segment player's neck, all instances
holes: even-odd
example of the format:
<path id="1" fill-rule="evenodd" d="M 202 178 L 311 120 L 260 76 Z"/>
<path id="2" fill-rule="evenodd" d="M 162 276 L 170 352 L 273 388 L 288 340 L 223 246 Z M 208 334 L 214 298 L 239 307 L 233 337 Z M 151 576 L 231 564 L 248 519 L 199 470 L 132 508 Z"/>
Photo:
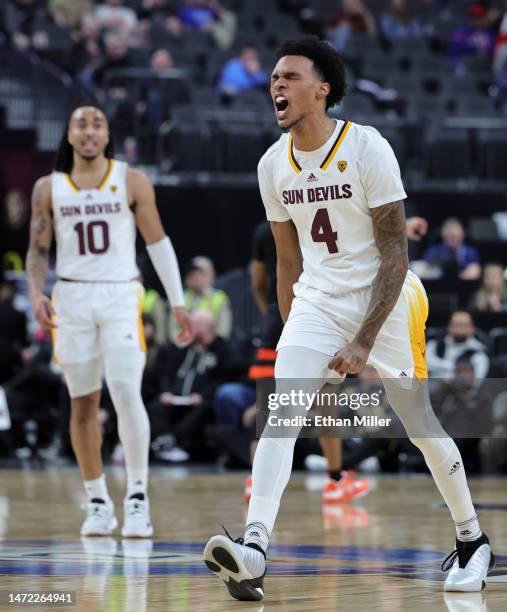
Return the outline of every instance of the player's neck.
<path id="1" fill-rule="evenodd" d="M 93 175 L 102 175 L 106 172 L 109 162 L 109 160 L 102 154 L 91 160 L 87 160 L 74 153 L 73 166 L 71 174 L 76 175 L 84 175 L 88 174 Z"/>
<path id="2" fill-rule="evenodd" d="M 302 151 L 310 151 L 318 149 L 323 146 L 332 134 L 336 126 L 335 120 L 330 118 L 324 114 L 320 114 L 317 116 L 309 116 L 291 128 L 291 132 L 295 149 Z"/>

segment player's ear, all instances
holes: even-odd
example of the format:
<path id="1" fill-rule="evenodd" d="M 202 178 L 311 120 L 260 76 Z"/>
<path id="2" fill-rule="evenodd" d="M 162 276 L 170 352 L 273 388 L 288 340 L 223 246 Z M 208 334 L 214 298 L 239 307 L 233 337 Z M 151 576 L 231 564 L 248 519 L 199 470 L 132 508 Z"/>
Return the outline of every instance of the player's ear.
<path id="1" fill-rule="evenodd" d="M 330 91 L 330 87 L 329 83 L 325 82 L 320 82 L 317 94 L 317 99 L 324 99 L 329 95 Z"/>

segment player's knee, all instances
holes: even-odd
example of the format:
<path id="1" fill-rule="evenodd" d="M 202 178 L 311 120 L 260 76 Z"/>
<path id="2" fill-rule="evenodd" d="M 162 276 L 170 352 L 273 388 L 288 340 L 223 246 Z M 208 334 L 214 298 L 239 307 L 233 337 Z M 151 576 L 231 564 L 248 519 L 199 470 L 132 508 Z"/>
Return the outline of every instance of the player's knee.
<path id="1" fill-rule="evenodd" d="M 140 390 L 136 385 L 130 384 L 126 384 L 125 382 L 116 380 L 108 380 L 108 386 L 114 405 L 117 410 L 122 406 L 133 406 L 142 404 L 142 399 Z"/>
<path id="2" fill-rule="evenodd" d="M 448 438 L 439 438 L 430 436 L 422 437 L 410 437 L 411 442 L 421 451 L 426 458 L 434 459 L 439 461 L 446 457 L 451 451 L 454 444 L 452 440 Z"/>
<path id="3" fill-rule="evenodd" d="M 411 443 L 424 453 L 424 449 L 428 448 L 427 440 L 425 438 L 415 437 L 411 437 L 409 438 L 411 442 Z"/>
<path id="4" fill-rule="evenodd" d="M 87 425 L 91 422 L 97 422 L 97 414 L 99 406 L 98 403 L 98 398 L 96 394 L 90 394 L 72 400 L 71 405 L 71 424 L 79 426 Z"/>

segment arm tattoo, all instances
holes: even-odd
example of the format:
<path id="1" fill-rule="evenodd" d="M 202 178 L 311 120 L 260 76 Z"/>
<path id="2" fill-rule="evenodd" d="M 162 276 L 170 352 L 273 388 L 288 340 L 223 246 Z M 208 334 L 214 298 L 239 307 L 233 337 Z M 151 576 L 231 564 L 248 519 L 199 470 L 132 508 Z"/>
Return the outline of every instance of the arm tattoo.
<path id="1" fill-rule="evenodd" d="M 47 221 L 44 217 L 40 216 L 36 221 L 36 226 L 35 224 L 34 232 L 36 236 L 39 236 L 44 233 L 45 230 L 47 226 Z"/>
<path id="2" fill-rule="evenodd" d="M 375 240 L 381 256 L 381 261 L 379 269 L 372 286 L 372 292 L 369 306 L 365 318 L 355 339 L 364 347 L 371 348 L 380 329 L 397 302 L 405 279 L 408 267 L 408 261 L 405 214 L 402 201 L 371 209 Z"/>
<path id="3" fill-rule="evenodd" d="M 49 253 L 52 236 L 52 226 L 50 214 L 43 206 L 38 197 L 34 196 L 30 233 L 30 243 L 26 260 L 26 270 L 29 293 L 32 296 L 42 292 L 47 278 L 49 263 Z"/>

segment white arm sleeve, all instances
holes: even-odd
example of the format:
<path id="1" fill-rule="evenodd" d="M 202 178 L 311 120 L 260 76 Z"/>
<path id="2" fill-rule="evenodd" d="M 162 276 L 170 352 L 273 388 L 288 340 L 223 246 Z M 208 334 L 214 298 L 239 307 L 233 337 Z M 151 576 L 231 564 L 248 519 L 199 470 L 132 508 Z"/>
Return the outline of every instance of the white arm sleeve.
<path id="1" fill-rule="evenodd" d="M 369 208 L 373 208 L 406 199 L 406 195 L 401 178 L 399 165 L 394 153 L 388 141 L 375 130 L 369 127 L 364 134 L 365 140 L 359 158 L 359 171 Z"/>
<path id="2" fill-rule="evenodd" d="M 272 159 L 266 159 L 266 155 L 261 158 L 258 167 L 258 178 L 261 197 L 266 210 L 266 216 L 269 221 L 277 221 L 282 222 L 290 220 L 290 216 L 280 200 L 274 187 L 273 178 L 274 180 Z"/>
<path id="3" fill-rule="evenodd" d="M 161 240 L 146 247 L 151 260 L 159 278 L 162 284 L 172 307 L 184 306 L 184 296 L 177 258 L 170 239 L 166 236 Z"/>

